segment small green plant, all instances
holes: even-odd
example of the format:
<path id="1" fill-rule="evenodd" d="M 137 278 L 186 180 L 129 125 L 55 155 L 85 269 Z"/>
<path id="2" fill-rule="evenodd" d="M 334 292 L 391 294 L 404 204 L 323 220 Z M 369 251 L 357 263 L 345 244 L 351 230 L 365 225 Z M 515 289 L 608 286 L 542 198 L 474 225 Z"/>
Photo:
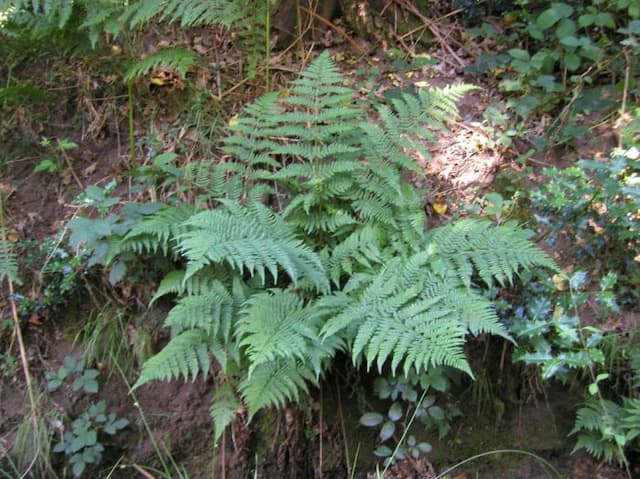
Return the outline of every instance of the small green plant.
<path id="1" fill-rule="evenodd" d="M 18 362 L 15 357 L 11 352 L 8 351 L 0 353 L 0 377 L 5 379 L 9 379 L 15 377 L 19 370 L 19 366 Z"/>
<path id="2" fill-rule="evenodd" d="M 83 287 L 86 268 L 81 258 L 68 252 L 61 244 L 60 239 L 48 238 L 42 242 L 30 241 L 23 241 L 16 244 L 14 248 L 18 254 L 22 255 L 25 270 L 30 269 L 34 271 L 39 289 L 34 288 L 35 293 L 27 295 L 16 292 L 14 296 L 19 308 L 20 317 L 45 316 L 66 304 L 71 296 Z"/>
<path id="3" fill-rule="evenodd" d="M 591 367 L 603 367 L 605 360 L 605 354 L 603 348 L 603 331 L 596 325 L 584 325 L 576 308 L 588 301 L 599 306 L 599 313 L 601 318 L 618 309 L 612 289 L 617 278 L 612 273 L 601 279 L 598 290 L 590 292 L 587 288 L 587 275 L 580 270 L 567 277 L 559 274 L 542 281 L 532 281 L 527 283 L 527 290 L 521 306 L 517 306 L 509 318 L 509 329 L 519 343 L 513 354 L 514 360 L 540 367 L 542 378 L 546 380 L 554 378 L 564 381 L 570 380 L 572 371 L 582 373 L 589 372 Z"/>
<path id="4" fill-rule="evenodd" d="M 59 173 L 63 171 L 64 167 L 64 162 L 69 160 L 66 156 L 68 151 L 75 149 L 79 146 L 76 143 L 64 138 L 57 140 L 55 144 L 49 138 L 43 138 L 40 143 L 48 153 L 46 157 L 42 159 L 34 169 L 35 172 Z"/>
<path id="5" fill-rule="evenodd" d="M 526 293 L 521 299 L 522 305 L 516 306 L 508 318 L 509 329 L 519 343 L 513 354 L 514 360 L 539 367 L 543 380 L 555 379 L 565 382 L 587 378 L 585 404 L 578 409 L 574 427 L 570 434 L 578 436 L 574 451 L 582 448 L 598 459 L 625 465 L 630 478 L 629 465 L 625 450 L 633 447 L 640 432 L 640 404 L 637 393 L 640 364 L 637 353 L 632 354 L 630 361 L 634 379 L 631 388 L 634 392 L 631 397 L 623 396 L 618 402 L 606 399 L 607 394 L 616 394 L 616 388 L 610 386 L 616 376 L 623 377 L 628 373 L 613 368 L 606 343 L 616 338 L 607 337 L 598 322 L 618 309 L 612 289 L 616 280 L 615 274 L 608 274 L 600 280 L 598 289 L 590 290 L 586 273 L 578 271 L 569 276 L 557 275 L 545 280 L 526 282 Z M 588 303 L 597 314 L 594 324 L 586 325 L 580 316 L 581 307 Z"/>
<path id="6" fill-rule="evenodd" d="M 69 456 L 69 462 L 72 466 L 72 471 L 75 477 L 81 476 L 88 464 L 100 464 L 104 447 L 99 438 L 100 431 L 111 436 L 128 425 L 128 420 L 124 418 L 119 418 L 113 413 L 106 414 L 106 404 L 103 400 L 99 402 L 91 405 L 88 410 L 71 423 L 71 431 L 65 432 L 61 441 L 54 447 L 53 452 L 64 453 Z"/>
<path id="7" fill-rule="evenodd" d="M 385 465 L 410 456 L 416 459 L 430 452 L 432 447 L 427 441 L 418 441 L 414 435 L 406 434 L 410 421 L 414 419 L 420 422 L 426 430 L 437 428 L 441 439 L 450 431 L 449 420 L 462 413 L 456 408 L 451 406 L 445 410 L 436 404 L 436 398 L 434 394 L 426 394 L 431 388 L 436 392 L 444 393 L 450 388 L 446 368 L 434 368 L 428 372 L 418 375 L 414 373 L 404 376 L 378 377 L 374 384 L 375 393 L 380 399 L 393 401 L 385 415 L 378 412 L 367 412 L 360 419 L 360 423 L 366 427 L 380 427 L 378 436 L 381 444 L 374 450 L 375 455 L 385 459 Z M 397 445 L 390 447 L 384 443 L 394 439 Z M 398 432 L 405 431 L 402 435 L 404 441 L 400 444 Z"/>
<path id="8" fill-rule="evenodd" d="M 118 417 L 113 413 L 107 413 L 105 400 L 93 404 L 83 413 L 71 422 L 70 430 L 64 432 L 61 439 L 53 448 L 53 452 L 66 454 L 69 458 L 69 463 L 72 467 L 72 471 L 75 478 L 81 476 L 89 464 L 100 464 L 105 446 L 100 442 L 100 432 L 112 436 L 129 424 L 127 419 Z M 60 388 L 64 382 L 73 377 L 72 387 L 73 391 L 81 390 L 88 394 L 97 394 L 99 389 L 98 379 L 99 373 L 96 369 L 86 369 L 83 361 L 78 361 L 69 356 L 64 359 L 64 364 L 56 371 L 49 371 L 44 374 L 47 381 L 47 391 L 53 392 Z"/>

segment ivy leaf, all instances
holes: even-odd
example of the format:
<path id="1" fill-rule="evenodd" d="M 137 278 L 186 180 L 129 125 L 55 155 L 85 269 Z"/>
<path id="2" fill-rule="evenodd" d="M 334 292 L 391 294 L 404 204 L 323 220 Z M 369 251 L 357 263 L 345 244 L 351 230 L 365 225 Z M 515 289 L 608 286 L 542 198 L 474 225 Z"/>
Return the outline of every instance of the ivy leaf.
<path id="1" fill-rule="evenodd" d="M 432 406 L 428 411 L 429 413 L 434 419 L 439 421 L 444 419 L 445 416 L 443 410 L 438 406 Z"/>

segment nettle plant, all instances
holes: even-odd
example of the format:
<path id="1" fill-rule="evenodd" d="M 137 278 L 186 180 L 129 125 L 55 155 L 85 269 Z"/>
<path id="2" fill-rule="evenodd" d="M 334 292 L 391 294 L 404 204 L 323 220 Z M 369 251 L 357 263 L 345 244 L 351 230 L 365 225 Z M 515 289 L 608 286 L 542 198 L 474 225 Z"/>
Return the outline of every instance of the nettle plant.
<path id="1" fill-rule="evenodd" d="M 467 334 L 487 333 L 508 336 L 483 288 L 508 283 L 521 268 L 556 265 L 529 240 L 530 234 L 509 221 L 498 226 L 487 220 L 463 220 L 426 232 L 421 193 L 406 178 L 423 174 L 410 155 L 411 151 L 429 155 L 421 140 L 434 138 L 431 129 L 440 129 L 458 113 L 454 103 L 473 87 L 465 85 L 419 90 L 417 94 L 402 93 L 385 104 L 358 101 L 327 53 L 323 53 L 283 92 L 268 93 L 247 108 L 243 116 L 231 120 L 223 146 L 230 159 L 211 166 L 211 209 L 167 205 L 134 226 L 119 243 L 119 252 L 154 253 L 174 259 L 178 268 L 163 279 L 152 301 L 168 294 L 177 295 L 176 303 L 163 324 L 171 329 L 171 341 L 144 365 L 134 388 L 153 380 L 186 379 L 209 373 L 213 357 L 226 377 L 214 396 L 211 410 L 217 441 L 239 411 L 248 410 L 249 420 L 263 408 L 300 400 L 330 367 L 337 351 L 345 351 L 355 363 L 390 371 L 393 376 L 421 374 L 443 365 L 472 374 L 463 350 Z"/>

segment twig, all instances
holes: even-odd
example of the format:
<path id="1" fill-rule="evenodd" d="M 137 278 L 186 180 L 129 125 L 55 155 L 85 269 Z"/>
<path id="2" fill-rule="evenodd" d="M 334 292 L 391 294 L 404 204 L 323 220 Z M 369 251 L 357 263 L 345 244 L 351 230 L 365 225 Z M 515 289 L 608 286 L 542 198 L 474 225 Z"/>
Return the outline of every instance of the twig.
<path id="1" fill-rule="evenodd" d="M 133 464 L 132 467 L 146 479 L 156 479 L 155 476 L 152 475 L 140 466 L 136 464 Z"/>
<path id="2" fill-rule="evenodd" d="M 363 48 L 354 41 L 352 37 L 347 34 L 344 30 L 328 20 L 309 9 L 305 7 L 300 6 L 300 9 L 322 23 L 323 23 L 329 27 L 337 33 L 354 48 L 362 55 L 366 55 L 368 53 Z"/>
<path id="3" fill-rule="evenodd" d="M 412 3 L 405 0 L 396 0 L 401 6 L 421 20 L 433 34 L 444 49 L 448 51 L 451 56 L 458 62 L 458 66 L 462 67 L 465 65 L 464 61 L 458 56 L 444 39 L 431 20 L 429 19 L 416 8 Z"/>
<path id="4" fill-rule="evenodd" d="M 12 278 L 8 277 L 7 280 L 9 291 L 9 300 L 14 328 L 14 334 L 17 341 L 22 369 L 25 379 L 31 412 L 31 417 L 33 424 L 34 443 L 39 442 L 38 433 L 38 411 L 33 390 L 31 375 L 30 375 L 27 355 L 20 324 L 14 293 L 14 286 Z M 7 241 L 4 219 L 4 208 L 2 194 L 0 191 L 0 230 L 1 238 L 3 242 Z M 29 469 L 35 464 L 35 456 L 33 461 L 30 466 Z M 22 477 L 26 477 L 28 470 L 27 471 Z M 38 454 L 37 449 L 35 454 Z"/>

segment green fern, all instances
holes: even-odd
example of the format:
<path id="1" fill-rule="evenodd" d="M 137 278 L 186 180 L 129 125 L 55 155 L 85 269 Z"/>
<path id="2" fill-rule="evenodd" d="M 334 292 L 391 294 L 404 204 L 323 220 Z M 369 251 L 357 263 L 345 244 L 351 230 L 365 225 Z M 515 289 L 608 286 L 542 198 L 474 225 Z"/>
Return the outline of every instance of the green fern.
<path id="1" fill-rule="evenodd" d="M 245 378 L 239 386 L 243 399 L 249 406 L 249 420 L 259 411 L 265 407 L 274 406 L 282 407 L 289 401 L 299 401 L 301 393 L 308 393 L 308 382 L 315 382 L 317 378 L 313 371 L 303 364 L 290 361 L 277 361 L 261 364 L 254 369 L 251 375 Z"/>
<path id="2" fill-rule="evenodd" d="M 211 404 L 210 413 L 214 421 L 214 440 L 216 444 L 219 441 L 224 431 L 235 419 L 238 414 L 243 411 L 243 407 L 240 399 L 236 393 L 236 387 L 227 380 L 216 385 L 216 387 Z"/>
<path id="3" fill-rule="evenodd" d="M 181 230 L 180 225 L 190 217 L 194 210 L 192 206 L 180 205 L 174 207 L 170 206 L 166 206 L 154 213 L 145 217 L 142 221 L 133 227 L 117 245 L 113 247 L 112 258 L 125 252 L 133 252 L 140 254 L 162 252 L 166 257 L 171 250 L 171 243 L 178 235 Z"/>
<path id="4" fill-rule="evenodd" d="M 351 354 L 356 361 L 362 353 L 369 367 L 375 363 L 380 371 L 389 359 L 393 372 L 402 364 L 405 375 L 411 370 L 422 371 L 434 366 L 448 365 L 472 374 L 464 355 L 462 347 L 468 330 L 477 333 L 483 331 L 506 336 L 506 332 L 498 321 L 490 302 L 480 295 L 465 287 L 463 281 L 451 270 L 438 272 L 433 263 L 435 259 L 431 252 L 421 252 L 406 260 L 396 258 L 379 273 L 370 276 L 368 281 L 357 276 L 358 286 L 339 303 L 339 313 L 328 320 L 322 330 L 322 337 L 327 338 L 339 333 L 345 335 L 351 343 Z M 345 290 L 353 289 L 348 282 Z"/>
<path id="5" fill-rule="evenodd" d="M 244 115 L 231 121 L 223 149 L 234 158 L 219 170 L 211 169 L 201 175 L 218 207 L 169 221 L 166 209 L 149 218 L 125 237 L 124 245 L 132 252 L 163 251 L 183 262 L 185 268 L 170 273 L 162 282 L 152 301 L 171 293 L 179 296 L 165 323 L 175 335 L 164 350 L 145 365 L 138 384 L 156 378 L 191 377 L 204 369 L 204 356 L 213 355 L 239 382 L 226 384 L 212 407 L 217 438 L 238 413 L 238 397 L 252 416 L 262 408 L 297 400 L 321 377 L 338 349 L 347 352 L 354 362 L 407 373 L 446 364 L 472 374 L 463 349 L 467 334 L 488 333 L 507 336 L 481 286 L 508 283 L 521 269 L 537 266 L 556 267 L 514 224 L 496 226 L 487 221 L 466 220 L 425 233 L 425 216 L 419 191 L 406 181 L 406 173 L 423 174 L 406 150 L 423 148 L 415 136 L 427 128 L 440 128 L 457 113 L 454 102 L 472 87 L 460 86 L 419 92 L 417 96 L 405 95 L 375 109 L 375 119 L 366 121 L 373 107 L 366 103 L 357 104 L 327 52 L 313 61 L 285 94 L 269 93 L 248 107 Z M 277 213 L 264 204 L 277 205 Z"/>
<path id="6" fill-rule="evenodd" d="M 15 253 L 13 243 L 5 240 L 0 240 L 0 282 L 4 280 L 10 281 L 19 284 L 21 284 L 18 274 L 18 267 Z"/>
<path id="7" fill-rule="evenodd" d="M 626 440 L 625 434 L 619 422 L 623 412 L 623 408 L 614 402 L 606 400 L 601 402 L 590 397 L 583 407 L 578 410 L 574 426 L 570 434 L 578 434 L 578 438 L 573 451 L 584 449 L 591 455 L 601 460 L 623 464 L 625 460 L 622 449 Z"/>
<path id="8" fill-rule="evenodd" d="M 23 24 L 28 18 L 32 21 L 39 21 L 48 23 L 54 25 L 61 30 L 70 20 L 72 13 L 74 4 L 74 0 L 16 0 L 6 4 L 0 3 L 0 11 L 4 11 L 12 7 L 11 13 L 9 17 L 9 21 L 16 21 Z"/>
<path id="9" fill-rule="evenodd" d="M 156 16 L 162 21 L 167 21 L 171 23 L 180 23 L 182 27 L 189 27 L 197 25 L 204 25 L 219 24 L 230 26 L 241 17 L 241 3 L 237 1 L 223 0 L 171 0 L 165 1 L 142 0 L 131 3 L 124 16 L 129 22 L 130 26 L 134 28 L 149 21 Z"/>
<path id="10" fill-rule="evenodd" d="M 145 75 L 161 66 L 166 67 L 170 67 L 182 76 L 185 77 L 188 71 L 197 63 L 198 55 L 192 51 L 178 48 L 161 50 L 137 62 L 130 67 L 125 74 L 124 81 L 128 82 Z"/>
<path id="11" fill-rule="evenodd" d="M 179 252 L 188 259 L 185 280 L 209 264 L 226 263 L 232 268 L 240 272 L 246 269 L 252 276 L 257 276 L 265 285 L 267 270 L 275 282 L 278 280 L 278 270 L 283 269 L 294 283 L 303 278 L 307 278 L 320 290 L 327 290 L 328 282 L 320 259 L 313 251 L 297 239 L 291 227 L 269 209 L 259 204 L 253 204 L 247 207 L 225 200 L 223 209 L 204 211 L 195 215 L 184 223 L 185 231 L 179 235 Z"/>
<path id="12" fill-rule="evenodd" d="M 468 286 L 471 284 L 472 273 L 476 271 L 486 285 L 491 286 L 495 280 L 502 286 L 510 282 L 515 273 L 521 268 L 528 268 L 532 266 L 543 266 L 553 270 L 558 270 L 553 261 L 530 241 L 530 232 L 519 228 L 515 223 L 508 223 L 498 226 L 489 221 L 477 219 L 456 221 L 435 230 L 427 237 L 433 244 L 439 257 L 447 263 L 447 267 L 455 268 Z"/>
<path id="13" fill-rule="evenodd" d="M 150 380 L 169 380 L 181 377 L 187 380 L 196 378 L 199 373 L 206 375 L 210 368 L 211 361 L 209 353 L 211 347 L 210 339 L 202 329 L 192 329 L 183 332 L 172 338 L 166 346 L 157 354 L 146 361 L 136 382 L 133 386 L 133 390 Z"/>

